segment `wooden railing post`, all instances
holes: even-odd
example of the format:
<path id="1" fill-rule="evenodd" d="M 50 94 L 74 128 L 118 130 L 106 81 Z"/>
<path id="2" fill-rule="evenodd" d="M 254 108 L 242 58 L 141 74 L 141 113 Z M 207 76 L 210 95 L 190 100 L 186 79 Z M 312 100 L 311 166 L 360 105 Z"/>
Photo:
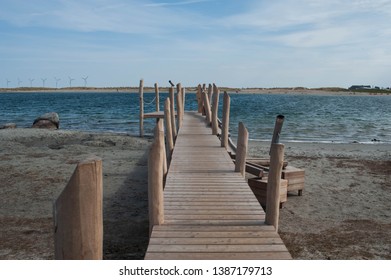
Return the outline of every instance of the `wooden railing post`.
<path id="1" fill-rule="evenodd" d="M 246 165 L 247 146 L 248 144 L 248 131 L 242 122 L 239 123 L 238 135 L 237 148 L 235 162 L 235 172 L 240 172 L 244 178 L 245 175 Z"/>
<path id="2" fill-rule="evenodd" d="M 283 124 L 284 120 L 284 116 L 282 115 L 278 115 L 276 118 L 275 126 L 274 128 L 273 135 L 271 143 L 279 143 L 279 140 Z M 269 154 L 270 155 L 271 153 L 271 148 Z"/>
<path id="3" fill-rule="evenodd" d="M 163 154 L 163 175 L 165 179 L 167 172 L 168 174 L 167 158 L 166 147 L 165 143 L 165 139 L 164 134 L 165 136 L 165 130 L 164 121 L 161 119 L 157 119 L 157 126 L 159 127 L 159 131 L 163 131 L 163 146 L 162 150 Z"/>
<path id="4" fill-rule="evenodd" d="M 221 141 L 221 147 L 226 147 L 224 148 L 228 149 L 229 127 L 230 107 L 230 98 L 226 91 L 225 93 L 224 91 L 223 106 L 223 113 L 222 122 Z"/>
<path id="5" fill-rule="evenodd" d="M 269 225 L 273 225 L 278 232 L 279 213 L 280 201 L 280 188 L 281 174 L 283 165 L 284 157 L 284 144 L 279 144 L 274 143 L 271 145 L 270 166 L 268 177 L 267 188 L 266 210 L 265 223 Z"/>
<path id="6" fill-rule="evenodd" d="M 182 90 L 180 89 L 177 94 L 176 96 L 177 98 L 177 116 L 178 126 L 178 130 L 180 129 L 182 125 L 183 115 L 183 107 L 182 94 Z M 179 83 L 178 85 L 180 85 Z"/>
<path id="7" fill-rule="evenodd" d="M 150 235 L 154 225 L 159 225 L 163 224 L 164 220 L 164 209 L 163 186 L 163 165 L 164 133 L 161 129 L 161 125 L 158 124 L 163 121 L 159 119 L 154 131 L 154 141 L 151 147 L 149 152 L 148 163 L 148 195 L 149 211 L 149 215 Z"/>
<path id="8" fill-rule="evenodd" d="M 158 85 L 156 82 L 154 85 L 155 89 L 156 99 L 156 111 L 159 112 L 160 110 L 160 105 L 159 94 L 159 90 Z"/>
<path id="9" fill-rule="evenodd" d="M 103 258 L 103 213 L 102 209 L 103 197 L 102 168 L 102 160 L 99 158 L 91 158 L 79 163 L 65 188 L 54 203 L 53 207 L 54 213 L 54 231 L 55 253 L 55 259 L 66 260 L 99 260 Z"/>
<path id="10" fill-rule="evenodd" d="M 182 114 L 182 121 L 184 117 L 184 113 L 186 109 L 185 107 L 186 97 L 186 89 L 184 88 L 181 89 L 182 98 L 182 102 L 183 104 L 182 109 L 183 107 Z"/>
<path id="11" fill-rule="evenodd" d="M 171 120 L 170 103 L 170 98 L 167 98 L 165 102 L 164 111 L 165 115 L 164 116 L 166 128 L 167 147 L 168 155 L 168 160 L 171 161 L 171 158 L 174 147 L 173 135 L 172 130 Z"/>
<path id="12" fill-rule="evenodd" d="M 197 88 L 197 94 L 196 92 L 198 107 L 198 113 L 202 113 L 202 97 L 201 93 L 202 91 L 200 83 Z"/>
<path id="13" fill-rule="evenodd" d="M 212 102 L 212 92 L 213 94 L 212 90 L 212 86 L 213 85 L 209 84 L 208 89 L 207 95 L 208 95 L 209 104 L 213 103 Z"/>
<path id="14" fill-rule="evenodd" d="M 219 126 L 218 125 L 218 114 L 219 96 L 219 90 L 214 84 L 213 87 L 213 96 L 212 113 L 212 135 L 217 135 Z"/>
<path id="15" fill-rule="evenodd" d="M 144 133 L 144 129 L 143 125 L 144 121 L 144 107 L 143 94 L 143 90 L 144 84 L 143 79 L 140 80 L 139 91 L 139 102 L 140 112 L 139 116 L 140 120 L 139 119 L 140 133 L 140 137 L 143 137 Z"/>
<path id="16" fill-rule="evenodd" d="M 175 102 L 174 89 L 172 86 L 169 90 L 170 105 L 171 117 L 171 124 L 173 139 L 175 143 L 175 141 L 177 133 L 177 129 L 175 115 Z"/>
<path id="17" fill-rule="evenodd" d="M 202 93 L 202 95 L 204 103 L 204 107 L 206 114 L 206 121 L 208 126 L 210 126 L 211 122 L 211 110 L 208 96 L 205 92 L 204 90 Z"/>

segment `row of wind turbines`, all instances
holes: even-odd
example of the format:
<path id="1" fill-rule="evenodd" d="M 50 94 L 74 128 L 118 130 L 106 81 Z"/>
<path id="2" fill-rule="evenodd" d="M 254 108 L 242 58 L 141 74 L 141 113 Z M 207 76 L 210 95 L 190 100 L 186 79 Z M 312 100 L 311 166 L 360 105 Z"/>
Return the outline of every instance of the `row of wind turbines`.
<path id="1" fill-rule="evenodd" d="M 61 78 L 54 77 L 56 88 L 58 88 L 59 80 L 60 82 Z M 81 77 L 82 80 L 84 80 L 84 87 L 88 86 L 87 85 L 87 82 L 88 76 L 84 76 L 86 77 Z M 69 81 L 69 87 L 72 87 L 72 83 L 75 79 L 76 78 L 68 77 Z M 42 83 L 42 87 L 46 87 L 45 86 L 47 79 L 48 78 L 41 78 Z M 17 81 L 17 86 L 20 87 L 22 86 L 23 81 L 18 78 Z M 33 82 L 36 80 L 33 78 L 29 78 L 30 86 L 31 87 L 33 87 Z M 6 82 L 7 87 L 8 89 L 11 82 L 7 77 Z"/>

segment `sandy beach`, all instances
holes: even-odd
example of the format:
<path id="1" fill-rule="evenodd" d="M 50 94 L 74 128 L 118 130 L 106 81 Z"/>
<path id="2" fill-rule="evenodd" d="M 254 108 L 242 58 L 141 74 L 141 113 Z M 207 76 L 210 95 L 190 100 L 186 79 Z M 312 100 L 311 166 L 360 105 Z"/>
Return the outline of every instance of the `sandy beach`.
<path id="1" fill-rule="evenodd" d="M 151 139 L 114 134 L 100 134 L 60 130 L 56 131 L 33 129 L 5 129 L 0 131 L 0 247 L 0 259 L 54 259 L 52 204 L 66 185 L 78 162 L 92 155 L 103 158 L 104 209 L 104 259 L 143 259 L 148 244 L 147 155 Z M 280 234 L 294 259 L 391 259 L 391 144 L 319 144 L 285 143 L 285 159 L 293 166 L 306 169 L 304 196 L 299 196 L 295 193 L 290 194 L 280 213 Z M 266 157 L 271 144 L 264 142 L 251 142 L 249 152 L 250 157 Z"/>

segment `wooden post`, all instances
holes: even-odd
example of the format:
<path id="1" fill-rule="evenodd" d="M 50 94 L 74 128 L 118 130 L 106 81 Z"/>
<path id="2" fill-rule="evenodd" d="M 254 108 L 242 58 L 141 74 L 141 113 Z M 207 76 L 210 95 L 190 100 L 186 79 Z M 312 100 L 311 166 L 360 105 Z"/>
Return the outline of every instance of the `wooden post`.
<path id="1" fill-rule="evenodd" d="M 54 225 L 55 259 L 64 260 L 101 260 L 103 257 L 103 213 L 102 209 L 103 197 L 102 168 L 102 160 L 99 158 L 91 158 L 79 163 L 65 188 L 53 204 Z"/>
<path id="2" fill-rule="evenodd" d="M 175 115 L 175 104 L 174 89 L 172 86 L 169 90 L 170 105 L 171 117 L 171 122 L 172 134 L 174 142 L 175 142 L 176 137 L 177 133 L 177 129 Z"/>
<path id="3" fill-rule="evenodd" d="M 284 157 L 284 144 L 279 144 L 273 143 L 271 146 L 270 165 L 268 177 L 267 189 L 266 210 L 265 223 L 269 225 L 273 225 L 278 232 L 279 211 L 280 203 L 280 188 L 281 174 L 283 165 Z"/>
<path id="4" fill-rule="evenodd" d="M 170 103 L 170 98 L 167 98 L 165 102 L 164 110 L 165 114 L 164 116 L 166 128 L 167 147 L 168 155 L 168 160 L 171 161 L 171 158 L 174 147 L 173 135 L 172 130 L 171 120 Z"/>
<path id="5" fill-rule="evenodd" d="M 177 100 L 177 116 L 178 126 L 178 130 L 180 129 L 182 125 L 183 115 L 183 107 L 182 94 L 182 90 L 179 90 L 176 96 Z M 180 85 L 179 83 L 178 85 Z"/>
<path id="6" fill-rule="evenodd" d="M 156 102 L 156 111 L 159 112 L 160 110 L 160 106 L 159 95 L 159 91 L 158 84 L 156 83 L 153 85 L 155 86 Z"/>
<path id="7" fill-rule="evenodd" d="M 247 148 L 248 142 L 248 131 L 242 122 L 239 123 L 238 135 L 237 148 L 235 162 L 235 172 L 240 172 L 244 178 L 245 175 L 246 163 Z"/>
<path id="8" fill-rule="evenodd" d="M 226 93 L 228 92 L 224 92 L 223 107 L 222 127 L 221 138 L 221 147 L 225 147 L 226 149 L 228 148 L 229 128 L 230 107 L 230 96 Z"/>
<path id="9" fill-rule="evenodd" d="M 214 84 L 213 92 L 213 96 L 212 113 L 212 135 L 217 135 L 219 126 L 218 125 L 218 114 L 219 96 L 219 90 Z"/>
<path id="10" fill-rule="evenodd" d="M 206 116 L 206 106 L 204 100 L 203 93 L 206 92 L 206 84 L 204 83 L 202 87 L 201 94 L 202 110 L 202 115 L 205 116 Z"/>
<path id="11" fill-rule="evenodd" d="M 164 209 L 163 186 L 163 160 L 164 138 L 164 133 L 161 129 L 161 125 L 158 124 L 163 121 L 159 119 L 154 131 L 155 138 L 149 152 L 148 163 L 148 195 L 149 211 L 149 215 L 150 235 L 154 225 L 159 225 L 163 224 L 164 220 Z"/>
<path id="12" fill-rule="evenodd" d="M 143 88 L 144 84 L 143 79 L 140 80 L 139 91 L 139 98 L 140 116 L 139 114 L 140 120 L 140 137 L 143 137 L 144 133 L 143 123 L 144 121 L 144 109 L 143 92 Z"/>
<path id="13" fill-rule="evenodd" d="M 182 112 L 182 121 L 184 117 L 184 113 L 186 109 L 185 107 L 186 95 L 186 89 L 184 88 L 183 87 L 181 91 L 182 99 L 183 106 L 182 109 L 183 109 Z"/>
<path id="14" fill-rule="evenodd" d="M 211 122 L 211 110 L 208 96 L 205 92 L 205 91 L 201 94 L 203 95 L 204 107 L 206 114 L 206 121 L 208 126 L 210 126 Z"/>
<path id="15" fill-rule="evenodd" d="M 212 86 L 210 83 L 208 87 L 208 93 L 207 91 L 209 102 L 210 105 L 212 102 Z"/>
<path id="16" fill-rule="evenodd" d="M 278 115 L 276 118 L 276 120 L 273 135 L 271 144 L 272 143 L 279 143 L 279 140 L 283 124 L 284 120 L 284 116 L 282 115 Z M 271 150 L 270 148 L 269 155 L 271 154 Z"/>
<path id="17" fill-rule="evenodd" d="M 202 91 L 200 83 L 197 88 L 197 92 L 196 96 L 197 96 L 198 109 L 198 113 L 202 113 L 202 95 L 201 93 Z"/>
<path id="18" fill-rule="evenodd" d="M 165 132 L 164 121 L 161 119 L 157 119 L 157 126 L 159 127 L 159 131 L 162 131 L 163 133 L 163 146 L 162 150 L 163 156 L 163 173 L 164 179 L 168 171 L 167 162 L 167 157 L 165 143 L 165 136 L 164 138 Z"/>

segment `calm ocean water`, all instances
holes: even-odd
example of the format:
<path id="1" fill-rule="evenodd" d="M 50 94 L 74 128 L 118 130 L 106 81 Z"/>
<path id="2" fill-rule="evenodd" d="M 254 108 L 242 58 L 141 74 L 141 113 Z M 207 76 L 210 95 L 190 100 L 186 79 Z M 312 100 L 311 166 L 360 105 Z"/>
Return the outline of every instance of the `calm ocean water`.
<path id="1" fill-rule="evenodd" d="M 251 140 L 271 140 L 276 116 L 280 114 L 285 116 L 281 137 L 281 142 L 287 141 L 310 142 L 338 142 L 347 143 L 356 141 L 363 143 L 374 143 L 373 139 L 380 140 L 375 143 L 391 143 L 391 96 L 320 96 L 298 95 L 247 95 L 231 95 L 231 115 L 230 124 L 233 137 L 237 136 L 237 125 L 240 120 L 247 126 Z M 0 93 L 0 125 L 9 122 L 15 123 L 20 127 L 30 127 L 35 118 L 44 113 L 54 111 L 60 115 L 60 129 L 75 130 L 124 133 L 137 136 L 139 132 L 138 119 L 138 94 L 122 93 L 58 93 Z M 186 110 L 197 110 L 195 94 L 186 94 Z M 150 119 L 145 121 L 145 134 L 152 134 L 154 120 Z M 144 98 L 146 103 L 154 99 L 154 94 L 145 93 Z M 145 105 L 145 112 L 155 111 L 155 104 Z M 163 109 L 163 101 L 168 94 L 161 93 L 161 109 Z M 221 119 L 222 96 L 221 95 L 219 115 Z"/>

